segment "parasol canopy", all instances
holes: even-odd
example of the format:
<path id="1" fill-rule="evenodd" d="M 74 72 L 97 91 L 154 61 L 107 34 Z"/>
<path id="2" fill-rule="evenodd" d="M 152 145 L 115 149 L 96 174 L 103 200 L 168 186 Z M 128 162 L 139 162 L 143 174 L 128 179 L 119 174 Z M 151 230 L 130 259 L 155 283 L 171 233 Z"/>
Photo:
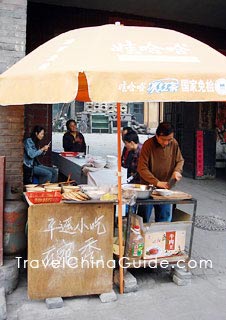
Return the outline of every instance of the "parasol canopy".
<path id="1" fill-rule="evenodd" d="M 52 103 L 69 102 L 75 99 L 83 101 L 108 102 L 167 101 L 226 101 L 226 57 L 207 45 L 191 37 L 172 30 L 152 27 L 138 27 L 118 25 L 104 25 L 100 26 L 77 29 L 62 34 L 45 43 L 26 56 L 13 66 L 0 75 L 0 105 L 7 105 L 41 103 Z"/>

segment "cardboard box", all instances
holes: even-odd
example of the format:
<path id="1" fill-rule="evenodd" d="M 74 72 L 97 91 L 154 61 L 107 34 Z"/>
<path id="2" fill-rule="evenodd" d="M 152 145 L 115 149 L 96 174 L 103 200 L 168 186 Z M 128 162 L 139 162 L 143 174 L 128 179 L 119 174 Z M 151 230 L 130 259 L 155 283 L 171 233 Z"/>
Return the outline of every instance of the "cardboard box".
<path id="1" fill-rule="evenodd" d="M 168 257 L 174 255 L 182 254 L 185 250 L 186 230 L 189 222 L 172 222 L 170 226 L 169 223 L 155 223 L 147 227 L 146 228 L 143 234 L 144 238 L 144 248 L 143 259 L 153 259 L 157 257 Z"/>
<path id="2" fill-rule="evenodd" d="M 143 223 L 143 219 L 135 214 L 131 214 L 131 226 L 135 225 L 139 225 L 141 229 L 144 240 L 144 246 L 143 259 L 151 259 L 167 257 L 174 255 L 178 255 L 183 254 L 185 249 L 186 235 L 186 231 L 189 226 L 191 226 L 191 215 L 188 214 L 180 210 L 176 209 L 173 218 L 173 222 L 146 223 Z"/>

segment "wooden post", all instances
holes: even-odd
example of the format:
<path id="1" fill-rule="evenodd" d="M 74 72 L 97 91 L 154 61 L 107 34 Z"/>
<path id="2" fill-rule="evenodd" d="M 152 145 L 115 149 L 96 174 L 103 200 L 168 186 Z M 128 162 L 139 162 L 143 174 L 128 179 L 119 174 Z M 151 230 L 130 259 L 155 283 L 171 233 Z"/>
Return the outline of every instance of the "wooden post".
<path id="1" fill-rule="evenodd" d="M 123 268 L 121 264 L 122 263 L 123 253 L 123 241 L 122 220 L 122 192 L 121 185 L 122 181 L 121 174 L 121 116 L 120 103 L 117 103 L 117 131 L 118 161 L 118 226 L 119 246 L 119 262 L 120 260 L 119 267 L 119 284 L 120 294 L 123 294 Z"/>

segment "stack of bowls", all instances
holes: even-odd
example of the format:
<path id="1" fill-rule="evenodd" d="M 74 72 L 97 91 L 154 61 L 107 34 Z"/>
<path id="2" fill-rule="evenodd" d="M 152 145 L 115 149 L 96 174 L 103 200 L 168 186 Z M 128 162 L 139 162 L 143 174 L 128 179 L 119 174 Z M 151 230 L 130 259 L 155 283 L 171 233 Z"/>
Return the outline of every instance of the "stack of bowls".
<path id="1" fill-rule="evenodd" d="M 91 191 L 92 190 L 86 192 L 86 193 L 91 199 L 98 200 L 102 197 L 100 196 L 102 196 L 106 193 L 102 190 L 95 190 Z"/>
<path id="2" fill-rule="evenodd" d="M 95 168 L 102 168 L 106 165 L 106 161 L 102 159 L 95 159 L 93 162 Z"/>
<path id="3" fill-rule="evenodd" d="M 65 185 L 67 186 L 63 186 L 63 192 L 64 192 L 79 191 L 80 189 L 80 187 L 79 186 Z"/>
<path id="4" fill-rule="evenodd" d="M 122 189 L 124 192 L 124 197 L 126 198 L 133 195 L 133 194 L 135 195 L 137 199 L 146 199 L 150 198 L 151 192 L 152 194 L 152 189 L 151 187 L 147 185 L 137 184 L 124 184 L 126 185 L 122 185 Z"/>
<path id="5" fill-rule="evenodd" d="M 97 191 L 98 189 L 98 187 L 97 186 L 93 186 L 86 184 L 87 185 L 83 184 L 85 185 L 80 185 L 80 187 L 82 190 L 82 191 L 86 193 L 90 191 Z"/>
<path id="6" fill-rule="evenodd" d="M 27 184 L 29 185 L 25 185 L 26 189 L 26 192 L 39 192 L 44 191 L 46 190 L 42 187 L 37 187 L 36 188 L 37 184 Z"/>
<path id="7" fill-rule="evenodd" d="M 44 190 L 48 192 L 57 191 L 61 192 L 61 187 L 60 186 L 52 185 L 48 185 L 44 187 L 46 189 Z"/>
<path id="8" fill-rule="evenodd" d="M 106 165 L 109 169 L 113 169 L 117 168 L 117 157 L 112 155 L 108 155 L 106 156 L 107 162 L 106 160 Z"/>

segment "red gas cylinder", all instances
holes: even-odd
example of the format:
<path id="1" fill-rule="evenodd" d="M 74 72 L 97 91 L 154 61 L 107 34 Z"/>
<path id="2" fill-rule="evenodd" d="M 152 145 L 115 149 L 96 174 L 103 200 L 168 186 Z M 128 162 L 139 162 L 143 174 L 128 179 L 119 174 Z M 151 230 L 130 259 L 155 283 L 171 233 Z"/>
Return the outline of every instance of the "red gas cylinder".
<path id="1" fill-rule="evenodd" d="M 26 203 L 21 200 L 6 200 L 4 203 L 4 217 L 3 226 L 4 224 L 3 230 L 4 234 L 3 251 L 4 255 L 16 255 L 25 251 L 27 245 L 27 241 L 25 233 L 25 228 L 27 220 L 27 213 L 28 207 Z"/>

